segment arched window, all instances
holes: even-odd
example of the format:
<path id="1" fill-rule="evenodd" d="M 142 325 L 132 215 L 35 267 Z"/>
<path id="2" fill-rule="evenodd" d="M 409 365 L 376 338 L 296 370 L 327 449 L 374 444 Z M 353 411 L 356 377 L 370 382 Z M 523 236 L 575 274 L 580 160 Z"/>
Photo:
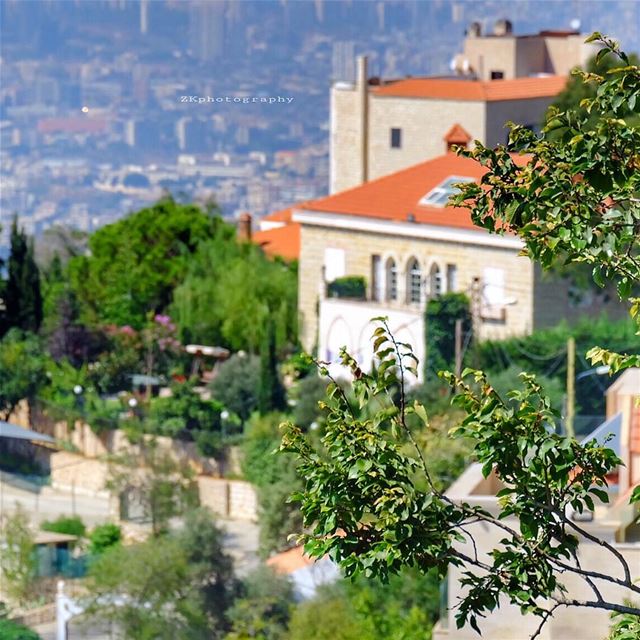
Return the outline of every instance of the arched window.
<path id="1" fill-rule="evenodd" d="M 440 268 L 435 262 L 431 267 L 429 275 L 429 293 L 431 298 L 436 297 L 442 294 L 442 278 Z"/>
<path id="2" fill-rule="evenodd" d="M 398 291 L 397 282 L 397 269 L 395 261 L 391 258 L 388 258 L 386 265 L 386 294 L 387 300 L 397 300 Z"/>
<path id="3" fill-rule="evenodd" d="M 420 266 L 418 260 L 413 258 L 408 262 L 407 273 L 407 303 L 421 303 L 422 294 L 422 276 Z"/>

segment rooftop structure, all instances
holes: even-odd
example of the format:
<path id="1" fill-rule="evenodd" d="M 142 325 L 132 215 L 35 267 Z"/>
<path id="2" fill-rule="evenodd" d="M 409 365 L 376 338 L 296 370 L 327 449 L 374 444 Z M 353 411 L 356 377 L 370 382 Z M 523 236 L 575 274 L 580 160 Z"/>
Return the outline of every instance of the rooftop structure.
<path id="1" fill-rule="evenodd" d="M 452 77 L 412 77 L 389 79 L 369 76 L 367 58 L 359 57 L 356 83 L 336 82 L 331 89 L 330 192 L 336 193 L 440 155 L 454 144 L 468 146 L 477 140 L 490 147 L 507 141 L 506 121 L 512 121 L 535 130 L 541 126 L 548 107 L 565 86 L 567 76 L 572 68 L 583 64 L 594 48 L 582 43 L 584 36 L 576 32 L 544 31 L 534 36 L 515 36 L 509 21 L 501 21 L 491 35 L 483 35 L 479 25 L 471 26 L 464 43 L 464 52 L 452 60 Z M 452 129 L 465 134 L 451 137 Z"/>

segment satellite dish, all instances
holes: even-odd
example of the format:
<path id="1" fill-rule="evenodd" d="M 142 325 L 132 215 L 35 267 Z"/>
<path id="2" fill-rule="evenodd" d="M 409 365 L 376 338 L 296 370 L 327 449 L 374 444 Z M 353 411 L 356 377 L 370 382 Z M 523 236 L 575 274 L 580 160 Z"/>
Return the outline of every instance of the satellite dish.
<path id="1" fill-rule="evenodd" d="M 570 23 L 570 27 L 574 30 L 579 30 L 581 26 L 581 20 L 577 18 L 573 18 Z"/>

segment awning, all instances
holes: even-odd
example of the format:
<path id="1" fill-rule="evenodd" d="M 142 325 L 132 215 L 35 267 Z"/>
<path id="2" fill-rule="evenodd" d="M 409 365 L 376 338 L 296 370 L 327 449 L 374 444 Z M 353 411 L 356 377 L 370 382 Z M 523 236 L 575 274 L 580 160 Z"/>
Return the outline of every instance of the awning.
<path id="1" fill-rule="evenodd" d="M 25 440 L 50 444 L 55 444 L 55 439 L 48 435 L 39 433 L 4 421 L 0 421 L 0 438 L 5 438 Z"/>

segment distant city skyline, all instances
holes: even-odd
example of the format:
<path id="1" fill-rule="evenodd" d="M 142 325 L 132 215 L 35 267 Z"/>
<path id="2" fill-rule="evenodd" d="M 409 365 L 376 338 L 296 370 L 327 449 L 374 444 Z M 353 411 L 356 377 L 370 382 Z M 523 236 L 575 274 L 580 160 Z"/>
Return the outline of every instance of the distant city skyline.
<path id="1" fill-rule="evenodd" d="M 0 220 L 4 228 L 0 244 L 6 243 L 8 221 L 17 212 L 30 233 L 40 233 L 55 223 L 90 231 L 154 200 L 166 190 L 180 198 L 204 201 L 215 197 L 225 215 L 232 217 L 245 209 L 259 216 L 299 201 L 328 193 L 329 88 L 333 81 L 354 81 L 356 55 L 367 54 L 371 76 L 446 75 L 471 21 L 478 21 L 487 32 L 500 17 L 512 20 L 516 34 L 552 29 L 598 30 L 619 38 L 623 46 L 633 51 L 640 24 L 639 1 L 504 1 L 468 2 L 439 0 L 355 1 L 154 0 L 32 1 L 0 0 L 2 74 L 0 88 Z M 180 102 L 184 96 L 212 96 L 208 102 Z M 274 95 L 286 98 L 289 102 L 268 102 Z"/>

